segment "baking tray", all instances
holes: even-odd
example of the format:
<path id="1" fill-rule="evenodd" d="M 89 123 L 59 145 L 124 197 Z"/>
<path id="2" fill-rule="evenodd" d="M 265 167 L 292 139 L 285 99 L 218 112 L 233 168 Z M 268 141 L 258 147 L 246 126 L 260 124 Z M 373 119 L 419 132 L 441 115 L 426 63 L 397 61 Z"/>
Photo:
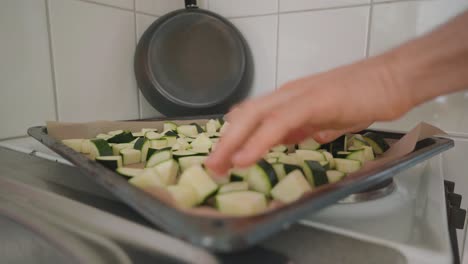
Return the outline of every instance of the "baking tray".
<path id="1" fill-rule="evenodd" d="M 216 252 L 232 252 L 247 248 L 288 227 L 306 215 L 315 212 L 344 198 L 351 194 L 362 191 L 376 184 L 389 179 L 399 172 L 430 158 L 454 146 L 453 140 L 440 137 L 430 137 L 418 142 L 414 151 L 400 158 L 373 169 L 357 172 L 336 183 L 326 185 L 316 189 L 294 202 L 256 216 L 216 218 L 208 216 L 201 216 L 184 212 L 173 207 L 128 183 L 123 177 L 67 147 L 59 141 L 48 135 L 46 126 L 39 126 L 28 129 L 28 134 L 67 159 L 92 179 L 101 185 L 158 227 L 179 238 Z M 140 121 L 196 120 L 212 118 L 214 116 L 201 116 L 203 117 L 180 118 L 148 119 Z M 377 132 L 388 139 L 399 139 L 405 134 L 375 130 L 365 130 Z"/>

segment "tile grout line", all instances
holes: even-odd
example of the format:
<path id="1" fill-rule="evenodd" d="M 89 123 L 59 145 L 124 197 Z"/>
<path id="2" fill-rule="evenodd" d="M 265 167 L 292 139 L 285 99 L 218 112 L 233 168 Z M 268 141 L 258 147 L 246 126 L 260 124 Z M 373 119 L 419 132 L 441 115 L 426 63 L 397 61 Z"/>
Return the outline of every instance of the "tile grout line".
<path id="1" fill-rule="evenodd" d="M 94 0 L 76 0 L 74 1 L 79 1 L 96 5 L 101 6 L 112 8 L 113 8 L 125 11 L 133 11 L 133 9 L 126 8 L 113 5 L 109 4 L 102 3 L 93 1 Z"/>
<path id="2" fill-rule="evenodd" d="M 135 46 L 135 51 L 138 44 L 138 32 L 137 21 L 136 4 L 136 0 L 133 0 L 133 8 L 134 24 L 134 28 Z M 136 80 L 136 76 L 134 76 L 135 78 L 136 89 L 137 95 L 138 114 L 139 119 L 142 119 L 142 112 L 141 98 L 141 94 L 139 90 L 138 84 Z"/>
<path id="3" fill-rule="evenodd" d="M 368 58 L 369 56 L 370 50 L 371 32 L 372 23 L 373 17 L 373 6 L 374 0 L 370 0 L 370 4 L 368 16 L 367 27 L 366 38 L 365 57 Z"/>
<path id="4" fill-rule="evenodd" d="M 279 41 L 280 35 L 279 37 L 280 18 L 280 1 L 282 0 L 278 0 L 277 3 L 277 15 L 276 39 L 276 44 L 275 71 L 275 85 L 274 89 L 277 90 L 278 88 L 278 78 L 279 60 Z"/>
<path id="5" fill-rule="evenodd" d="M 51 74 L 53 90 L 53 94 L 55 107 L 55 116 L 56 122 L 60 120 L 59 108 L 58 103 L 58 89 L 56 79 L 56 72 L 54 54 L 53 50 L 52 35 L 52 30 L 50 14 L 50 4 L 49 0 L 44 0 L 45 4 L 46 17 L 47 25 L 47 32 L 49 44 L 49 55 L 51 70 Z"/>
<path id="6" fill-rule="evenodd" d="M 316 8 L 307 9 L 297 10 L 287 11 L 279 12 L 279 14 L 287 14 L 304 13 L 318 11 L 334 10 L 343 9 L 353 8 L 358 7 L 363 7 L 371 5 L 369 4 L 352 4 L 350 5 L 334 6 L 330 7 Z"/>

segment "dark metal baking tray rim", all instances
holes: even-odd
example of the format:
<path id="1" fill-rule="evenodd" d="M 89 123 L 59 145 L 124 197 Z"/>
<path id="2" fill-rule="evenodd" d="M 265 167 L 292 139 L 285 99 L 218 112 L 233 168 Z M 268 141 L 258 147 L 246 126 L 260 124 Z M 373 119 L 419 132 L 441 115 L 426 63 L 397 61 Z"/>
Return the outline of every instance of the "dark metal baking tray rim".
<path id="1" fill-rule="evenodd" d="M 213 251 L 222 252 L 229 252 L 241 250 L 249 247 L 286 228 L 308 214 L 315 212 L 344 198 L 349 195 L 363 190 L 390 178 L 400 172 L 432 157 L 454 146 L 453 140 L 440 137 L 433 137 L 420 141 L 413 152 L 397 160 L 385 164 L 381 167 L 366 171 L 351 174 L 342 181 L 321 187 L 292 203 L 259 215 L 247 217 L 240 217 L 216 218 L 196 215 L 187 213 L 170 206 L 147 193 L 129 184 L 123 177 L 67 147 L 47 134 L 47 128 L 43 126 L 29 128 L 28 134 L 67 159 L 85 174 L 108 190 L 151 222 L 165 231 L 179 238 Z M 218 116 L 199 116 L 191 117 L 137 120 L 140 121 L 151 121 L 205 119 Z M 400 138 L 405 134 L 373 130 L 365 130 L 377 132 L 388 138 L 396 139 Z"/>

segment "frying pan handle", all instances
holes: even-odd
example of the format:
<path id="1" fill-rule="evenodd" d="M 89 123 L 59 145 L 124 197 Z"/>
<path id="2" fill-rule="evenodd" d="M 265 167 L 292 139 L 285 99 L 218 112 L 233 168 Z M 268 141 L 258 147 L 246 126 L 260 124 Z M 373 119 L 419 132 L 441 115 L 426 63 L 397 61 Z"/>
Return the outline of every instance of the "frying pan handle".
<path id="1" fill-rule="evenodd" d="M 185 7 L 188 8 L 198 8 L 197 3 L 197 1 L 195 0 L 185 0 Z"/>

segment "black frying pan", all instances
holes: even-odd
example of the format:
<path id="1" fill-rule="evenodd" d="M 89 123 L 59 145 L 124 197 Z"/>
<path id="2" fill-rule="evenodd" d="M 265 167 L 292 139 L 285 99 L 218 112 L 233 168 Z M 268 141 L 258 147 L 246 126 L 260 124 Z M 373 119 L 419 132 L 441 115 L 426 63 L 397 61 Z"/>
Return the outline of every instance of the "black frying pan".
<path id="1" fill-rule="evenodd" d="M 252 57 L 248 46 L 241 34 L 228 20 L 212 12 L 198 8 L 195 0 L 185 0 L 186 8 L 174 11 L 159 18 L 145 31 L 137 46 L 134 63 L 136 77 L 138 85 L 144 96 L 153 107 L 166 116 L 187 116 L 225 113 L 232 105 L 245 98 L 249 91 L 253 74 L 253 66 Z"/>

